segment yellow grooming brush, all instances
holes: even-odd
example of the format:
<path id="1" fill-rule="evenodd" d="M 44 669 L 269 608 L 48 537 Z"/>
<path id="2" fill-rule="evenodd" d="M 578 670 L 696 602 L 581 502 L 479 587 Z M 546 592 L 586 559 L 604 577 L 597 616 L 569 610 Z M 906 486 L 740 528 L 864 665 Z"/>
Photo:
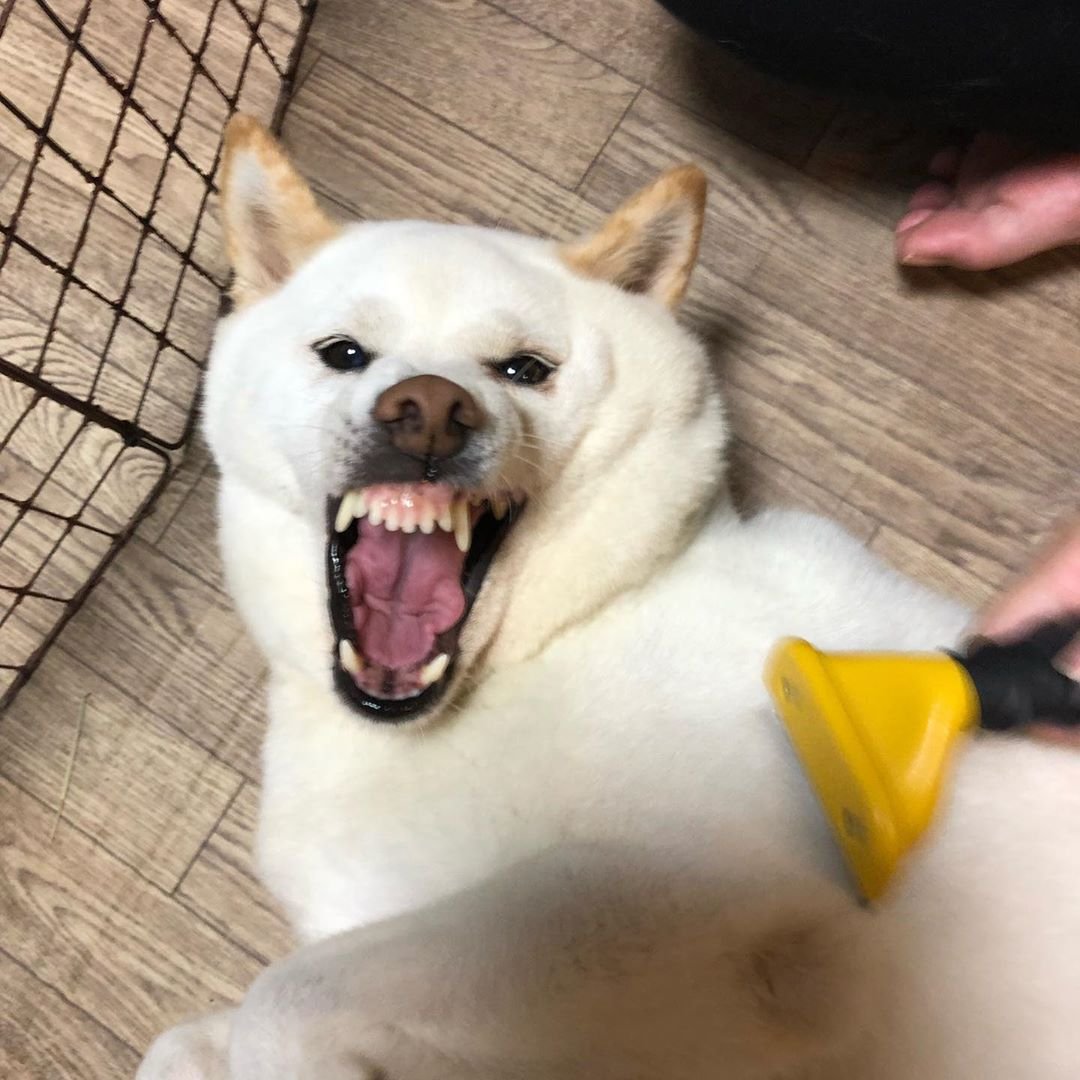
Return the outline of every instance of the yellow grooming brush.
<path id="1" fill-rule="evenodd" d="M 881 897 L 903 860 L 930 825 L 958 740 L 971 729 L 1008 730 L 1040 720 L 1071 726 L 1080 724 L 1080 685 L 1055 668 L 1052 661 L 1080 630 L 1079 622 L 1045 625 L 1025 640 L 1009 645 L 983 643 L 964 656 L 947 653 L 824 653 L 801 639 L 785 639 L 776 646 L 767 666 L 765 682 L 862 896 L 870 902 Z"/>

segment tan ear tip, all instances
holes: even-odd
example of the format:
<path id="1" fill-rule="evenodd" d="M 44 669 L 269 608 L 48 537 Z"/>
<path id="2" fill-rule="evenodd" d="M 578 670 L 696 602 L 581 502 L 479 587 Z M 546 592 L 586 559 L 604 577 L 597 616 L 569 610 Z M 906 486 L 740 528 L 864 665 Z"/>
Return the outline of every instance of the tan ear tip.
<path id="1" fill-rule="evenodd" d="M 703 207 L 706 199 L 708 184 L 707 178 L 703 170 L 695 164 L 685 163 L 669 169 L 665 177 L 670 184 L 695 204 Z"/>
<path id="2" fill-rule="evenodd" d="M 240 112 L 233 115 L 226 124 L 224 131 L 224 140 L 227 149 L 234 149 L 258 139 L 270 138 L 269 133 L 261 122 L 252 115 Z"/>

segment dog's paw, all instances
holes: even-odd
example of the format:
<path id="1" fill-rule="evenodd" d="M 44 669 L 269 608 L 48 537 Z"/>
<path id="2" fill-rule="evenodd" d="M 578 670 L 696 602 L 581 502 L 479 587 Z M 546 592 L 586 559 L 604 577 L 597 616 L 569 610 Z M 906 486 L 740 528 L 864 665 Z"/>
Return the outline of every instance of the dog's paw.
<path id="1" fill-rule="evenodd" d="M 208 1015 L 170 1029 L 156 1039 L 145 1056 L 136 1074 L 136 1080 L 229 1080 L 228 1041 L 234 1010 L 230 1009 Z"/>

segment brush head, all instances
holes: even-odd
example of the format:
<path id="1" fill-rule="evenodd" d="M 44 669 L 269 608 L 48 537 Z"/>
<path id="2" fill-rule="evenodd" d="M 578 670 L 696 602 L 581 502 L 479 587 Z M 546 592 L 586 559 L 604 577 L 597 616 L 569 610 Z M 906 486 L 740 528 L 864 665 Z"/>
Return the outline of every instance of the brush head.
<path id="1" fill-rule="evenodd" d="M 978 721 L 979 704 L 972 681 L 960 663 L 946 654 L 827 654 L 796 638 L 779 642 L 767 666 L 766 682 L 777 710 L 820 803 L 860 895 L 869 902 L 882 896 L 905 856 L 930 825 L 958 735 Z"/>

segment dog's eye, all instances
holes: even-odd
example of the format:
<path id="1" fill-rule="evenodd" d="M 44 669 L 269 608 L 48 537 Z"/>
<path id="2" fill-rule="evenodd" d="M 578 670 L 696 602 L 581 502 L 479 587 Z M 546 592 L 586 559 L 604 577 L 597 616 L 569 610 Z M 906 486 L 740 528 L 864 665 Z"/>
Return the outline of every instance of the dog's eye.
<path id="1" fill-rule="evenodd" d="M 323 363 L 334 370 L 347 371 L 364 370 L 373 358 L 358 342 L 346 336 L 334 336 L 314 343 L 313 348 Z"/>
<path id="2" fill-rule="evenodd" d="M 521 353 L 504 360 L 493 362 L 491 367 L 504 379 L 520 385 L 535 386 L 544 382 L 554 372 L 554 365 L 538 355 L 529 353 Z"/>

